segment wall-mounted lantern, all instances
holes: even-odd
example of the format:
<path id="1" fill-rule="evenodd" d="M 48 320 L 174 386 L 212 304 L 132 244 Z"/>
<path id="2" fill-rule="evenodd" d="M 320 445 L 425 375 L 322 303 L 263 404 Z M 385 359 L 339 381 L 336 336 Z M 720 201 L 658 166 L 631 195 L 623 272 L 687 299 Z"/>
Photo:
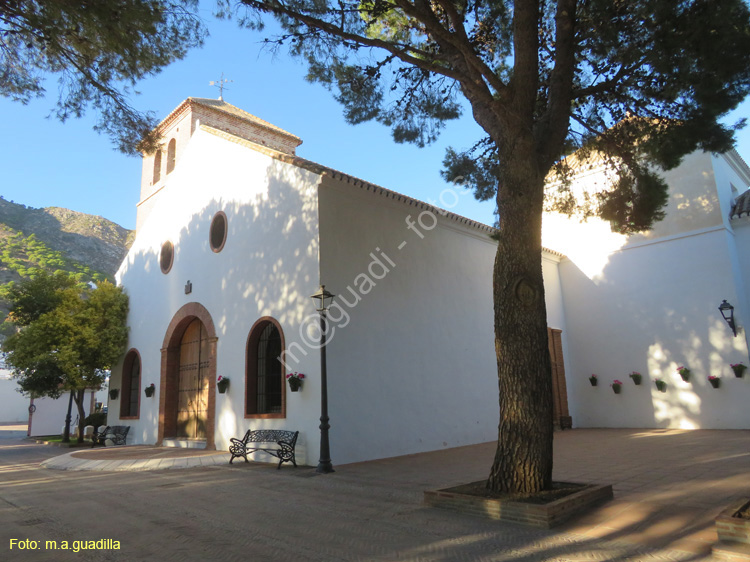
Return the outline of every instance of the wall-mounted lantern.
<path id="1" fill-rule="evenodd" d="M 722 303 L 718 308 L 722 315 L 722 316 L 732 330 L 735 337 L 737 336 L 737 330 L 734 319 L 734 307 L 724 299 Z"/>

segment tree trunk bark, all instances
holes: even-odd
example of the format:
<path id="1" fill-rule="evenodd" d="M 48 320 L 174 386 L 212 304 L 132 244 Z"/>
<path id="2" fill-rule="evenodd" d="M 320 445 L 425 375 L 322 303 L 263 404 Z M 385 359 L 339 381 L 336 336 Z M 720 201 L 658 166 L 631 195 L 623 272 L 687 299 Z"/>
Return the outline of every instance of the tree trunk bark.
<path id="1" fill-rule="evenodd" d="M 497 453 L 486 485 L 494 492 L 531 493 L 550 488 L 552 481 L 552 440 L 553 436 L 551 370 L 547 339 L 546 307 L 542 273 L 541 228 L 544 176 L 534 164 L 529 150 L 526 157 L 507 159 L 501 170 L 497 197 L 500 227 L 493 279 L 496 357 L 498 368 L 500 418 Z"/>
<path id="2" fill-rule="evenodd" d="M 84 440 L 84 427 L 85 411 L 84 407 L 85 393 L 85 389 L 80 389 L 75 391 L 71 391 L 74 397 L 78 412 L 78 443 L 82 443 Z"/>

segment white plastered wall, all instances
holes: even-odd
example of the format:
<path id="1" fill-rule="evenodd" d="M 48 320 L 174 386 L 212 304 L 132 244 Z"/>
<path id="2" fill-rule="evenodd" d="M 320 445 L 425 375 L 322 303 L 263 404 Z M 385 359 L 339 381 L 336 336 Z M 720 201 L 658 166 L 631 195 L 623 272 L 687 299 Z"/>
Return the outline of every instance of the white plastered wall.
<path id="1" fill-rule="evenodd" d="M 488 233 L 427 211 L 419 204 L 409 204 L 326 176 L 320 190 L 321 242 L 321 280 L 337 296 L 329 316 L 332 326 L 328 348 L 328 368 L 331 454 L 334 464 L 394 456 L 496 440 L 498 420 L 498 393 L 493 321 L 492 274 L 496 245 Z M 550 325 L 564 330 L 555 257 L 550 255 L 543 262 Z M 407 218 L 416 225 L 407 227 Z"/>
<path id="2" fill-rule="evenodd" d="M 251 328 L 260 317 L 271 316 L 281 324 L 287 347 L 300 345 L 300 326 L 307 315 L 315 312 L 310 296 L 319 284 L 318 258 L 317 175 L 255 151 L 245 142 L 233 142 L 200 128 L 194 134 L 139 233 L 117 276 L 130 298 L 128 347 L 138 349 L 142 362 L 142 389 L 154 382 L 158 388 L 152 399 L 141 396 L 139 419 L 121 422 L 130 425 L 134 443 L 154 443 L 157 438 L 160 392 L 161 348 L 168 325 L 177 311 L 187 303 L 198 302 L 209 311 L 217 332 L 217 375 L 231 378 L 227 394 L 216 394 L 216 449 L 228 450 L 230 438 L 240 436 L 249 428 L 299 429 L 298 462 L 312 462 L 304 453 L 318 448 L 319 386 L 318 361 L 310 361 L 305 368 L 310 377 L 301 393 L 287 393 L 286 419 L 245 419 L 245 344 Z M 216 253 L 209 247 L 209 231 L 212 218 L 220 210 L 227 215 L 228 233 L 223 251 Z M 175 247 L 174 265 L 166 276 L 159 268 L 159 254 L 162 243 L 170 239 Z M 109 424 L 118 423 L 120 401 L 110 401 Z M 112 372 L 111 389 L 120 387 L 121 366 Z M 192 293 L 184 294 L 186 282 L 192 282 Z"/>
<path id="3" fill-rule="evenodd" d="M 545 217 L 544 243 L 568 255 L 560 267 L 567 331 L 567 380 L 571 414 L 577 427 L 591 427 L 748 428 L 750 423 L 746 405 L 750 399 L 750 380 L 735 378 L 728 364 L 749 360 L 745 335 L 734 337 L 717 309 L 723 298 L 736 305 L 739 318 L 744 315 L 745 291 L 733 236 L 725 222 L 722 195 L 725 160 L 697 153 L 665 176 L 671 188 L 666 219 L 645 235 L 628 237 L 612 234 L 607 224 L 595 220 L 582 224 L 549 215 Z M 694 371 L 690 383 L 684 383 L 674 369 L 682 364 Z M 627 375 L 634 370 L 644 374 L 644 384 L 636 387 Z M 609 386 L 615 378 L 625 383 L 621 395 L 615 395 Z M 666 393 L 658 392 L 653 381 L 659 377 L 668 384 Z M 721 387 L 713 390 L 706 376 L 721 376 Z M 600 385 L 592 388 L 587 379 L 597 373 Z"/>
<path id="4" fill-rule="evenodd" d="M 732 269 L 731 273 L 738 293 L 736 301 L 729 301 L 734 306 L 737 323 L 742 326 L 750 320 L 750 286 L 748 282 L 750 278 L 750 233 L 746 227 L 749 218 L 745 217 L 731 219 L 732 212 L 736 196 L 750 188 L 750 170 L 737 153 L 731 153 L 727 155 L 713 155 L 711 159 L 726 237 L 729 254 L 732 260 Z M 746 345 L 750 346 L 750 334 L 744 328 L 737 337 L 744 338 Z"/>

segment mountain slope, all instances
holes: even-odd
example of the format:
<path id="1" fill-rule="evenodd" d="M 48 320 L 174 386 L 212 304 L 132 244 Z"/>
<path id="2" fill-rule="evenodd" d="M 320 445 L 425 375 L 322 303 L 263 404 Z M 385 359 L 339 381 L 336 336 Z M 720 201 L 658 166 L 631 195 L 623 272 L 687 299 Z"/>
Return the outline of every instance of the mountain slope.
<path id="1" fill-rule="evenodd" d="M 125 229 L 104 218 L 57 207 L 38 209 L 8 201 L 0 196 L 0 294 L 4 285 L 31 277 L 38 270 L 61 271 L 81 282 L 99 282 L 106 278 L 111 280 L 133 241 L 136 232 Z M 0 312 L 7 312 L 7 305 L 0 300 Z"/>
<path id="2" fill-rule="evenodd" d="M 21 231 L 27 236 L 34 234 L 37 239 L 56 251 L 62 252 L 66 258 L 77 261 L 105 274 L 111 278 L 119 266 L 134 238 L 134 231 L 127 230 L 104 218 L 57 207 L 37 209 L 7 201 L 0 197 L 0 223 L 15 231 Z"/>

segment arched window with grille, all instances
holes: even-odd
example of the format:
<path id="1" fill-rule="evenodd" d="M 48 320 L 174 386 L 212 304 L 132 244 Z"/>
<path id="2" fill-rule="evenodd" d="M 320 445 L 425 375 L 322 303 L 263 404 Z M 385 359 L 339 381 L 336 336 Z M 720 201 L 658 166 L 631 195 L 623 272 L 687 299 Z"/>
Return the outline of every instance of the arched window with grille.
<path id="1" fill-rule="evenodd" d="M 279 324 L 274 318 L 266 317 L 257 321 L 251 330 L 247 341 L 246 352 L 246 417 L 285 418 L 285 398 L 284 371 L 280 358 L 284 345 L 283 333 Z"/>
<path id="2" fill-rule="evenodd" d="M 139 354 L 137 350 L 131 349 L 127 354 L 124 361 L 121 382 L 120 417 L 122 419 L 127 418 L 134 419 L 139 417 L 139 409 L 141 378 L 141 362 Z"/>

